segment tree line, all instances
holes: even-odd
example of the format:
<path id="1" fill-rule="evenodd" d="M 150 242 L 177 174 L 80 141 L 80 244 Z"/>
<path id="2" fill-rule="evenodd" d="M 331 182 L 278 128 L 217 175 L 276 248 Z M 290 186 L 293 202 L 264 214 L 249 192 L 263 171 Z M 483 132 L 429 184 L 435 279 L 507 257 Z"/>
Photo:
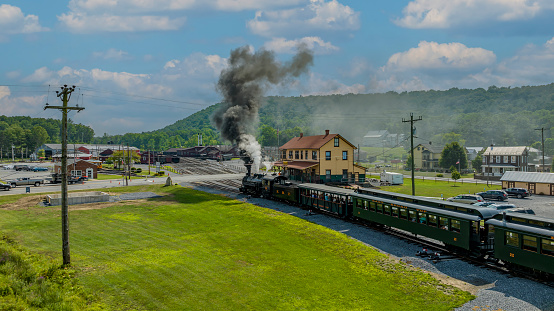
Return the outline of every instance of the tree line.
<path id="1" fill-rule="evenodd" d="M 32 153 L 40 146 L 46 143 L 61 143 L 61 129 L 62 125 L 60 120 L 53 119 L 35 118 L 20 116 L 7 117 L 2 115 L 0 118 L 0 159 L 15 157 L 20 158 L 27 157 Z M 68 123 L 68 137 L 69 141 L 77 143 L 85 143 L 90 142 L 93 138 L 94 132 L 91 127 L 80 124 L 76 124 L 69 120 Z"/>
<path id="2" fill-rule="evenodd" d="M 422 121 L 417 123 L 416 143 L 431 143 L 443 146 L 456 140 L 461 146 L 486 147 L 492 143 L 498 146 L 530 146 L 542 150 L 539 128 L 545 128 L 545 154 L 554 155 L 554 138 L 551 133 L 554 128 L 554 84 L 544 86 L 504 87 L 491 86 L 487 89 L 462 89 L 454 88 L 444 91 L 391 92 L 375 94 L 317 95 L 292 97 L 274 96 L 266 97 L 259 113 L 259 123 L 254 125 L 254 132 L 262 146 L 279 146 L 302 133 L 306 136 L 323 134 L 327 130 L 340 134 L 355 145 L 361 144 L 364 136 L 369 130 L 386 130 L 390 133 L 410 135 L 409 126 L 401 121 L 411 113 L 422 116 Z M 106 144 L 110 143 L 134 146 L 141 149 L 162 151 L 171 148 L 196 146 L 199 132 L 202 136 L 204 145 L 230 144 L 222 140 L 210 117 L 220 104 L 214 104 L 183 119 L 156 131 L 94 137 L 94 131 L 89 127 L 69 122 L 69 142 Z M 0 117 L 0 136 L 4 137 L 0 143 L 3 154 L 13 145 L 21 148 L 34 146 L 41 142 L 60 142 L 61 121 L 52 119 L 32 119 L 28 117 Z M 25 129 L 35 133 L 34 125 L 42 127 L 47 135 L 39 135 L 40 139 L 25 134 Z"/>

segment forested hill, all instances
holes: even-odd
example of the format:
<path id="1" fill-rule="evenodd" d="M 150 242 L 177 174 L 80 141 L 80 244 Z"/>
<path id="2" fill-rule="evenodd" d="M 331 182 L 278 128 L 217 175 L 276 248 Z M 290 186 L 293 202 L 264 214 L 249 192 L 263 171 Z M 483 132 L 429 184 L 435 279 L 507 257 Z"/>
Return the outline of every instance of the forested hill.
<path id="1" fill-rule="evenodd" d="M 16 116 L 8 117 L 0 114 L 0 148 L 1 158 L 7 157 L 8 152 L 11 157 L 12 146 L 14 146 L 14 153 L 18 156 L 25 153 L 25 148 L 28 154 L 32 153 L 37 147 L 45 143 L 61 143 L 61 121 L 56 119 L 34 118 L 23 116 Z M 70 142 L 85 143 L 92 141 L 94 135 L 94 131 L 91 127 L 80 124 L 74 124 L 70 119 L 68 122 L 68 138 Z"/>
<path id="2" fill-rule="evenodd" d="M 409 124 L 401 120 L 410 118 L 412 112 L 416 118 L 422 116 L 422 121 L 416 122 L 416 136 L 422 141 L 441 144 L 453 137 L 469 146 L 488 146 L 492 141 L 497 145 L 528 145 L 541 139 L 537 128 L 545 128 L 545 138 L 550 138 L 550 130 L 554 125 L 554 84 L 549 85 L 509 88 L 490 87 L 471 90 L 454 88 L 446 91 L 391 92 L 378 94 L 358 94 L 315 96 L 283 97 L 275 96 L 265 98 L 265 102 L 260 112 L 260 121 L 257 136 L 263 145 L 280 145 L 301 132 L 307 135 L 322 134 L 326 128 L 333 133 L 340 133 L 355 144 L 361 144 L 362 137 L 370 130 L 384 130 L 409 136 Z M 211 123 L 210 116 L 219 105 L 213 105 L 186 118 L 157 131 L 146 133 L 107 137 L 105 139 L 126 143 L 142 148 L 162 150 L 170 147 L 193 146 L 197 141 L 197 133 L 203 133 L 204 144 L 212 144 L 221 143 L 218 133 Z"/>

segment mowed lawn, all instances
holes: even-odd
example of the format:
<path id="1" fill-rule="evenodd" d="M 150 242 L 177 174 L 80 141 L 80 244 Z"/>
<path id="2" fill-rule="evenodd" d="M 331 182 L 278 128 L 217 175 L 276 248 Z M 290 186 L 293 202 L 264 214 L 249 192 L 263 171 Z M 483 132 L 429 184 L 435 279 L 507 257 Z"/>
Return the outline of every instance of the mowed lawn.
<path id="1" fill-rule="evenodd" d="M 162 194 L 163 198 L 81 206 L 88 209 L 70 210 L 70 238 L 71 260 L 80 284 L 113 310 L 449 310 L 474 298 L 470 294 L 449 286 L 443 285 L 426 273 L 412 269 L 387 257 L 372 248 L 342 234 L 286 214 L 230 199 L 177 186 L 164 187 L 156 186 L 118 188 L 114 191 L 152 191 Z M 9 236 L 27 249 L 40 254 L 57 258 L 61 265 L 61 234 L 60 207 L 46 207 L 14 208 L 9 199 L 0 202 L 0 233 Z"/>
<path id="2" fill-rule="evenodd" d="M 436 181 L 430 178 L 431 179 L 415 179 L 415 194 L 418 196 L 433 197 L 440 198 L 441 194 L 444 199 L 461 194 L 475 193 L 482 192 L 486 190 L 498 190 L 503 188 L 499 185 L 491 185 L 471 183 L 458 181 L 456 182 L 450 181 L 450 182 L 438 180 Z M 384 186 L 380 187 L 381 190 L 412 195 L 412 183 L 410 178 L 404 178 L 404 185 Z"/>

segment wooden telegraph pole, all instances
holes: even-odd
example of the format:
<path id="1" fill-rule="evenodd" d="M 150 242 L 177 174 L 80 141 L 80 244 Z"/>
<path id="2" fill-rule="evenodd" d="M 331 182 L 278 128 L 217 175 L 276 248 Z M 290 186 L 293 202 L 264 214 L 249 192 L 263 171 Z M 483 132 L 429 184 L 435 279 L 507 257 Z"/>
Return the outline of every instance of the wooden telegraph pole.
<path id="1" fill-rule="evenodd" d="M 411 148 L 411 164 L 410 162 L 411 168 L 412 189 L 412 195 L 416 196 L 415 195 L 415 176 L 414 169 L 415 171 L 414 164 L 414 154 L 413 150 L 414 148 L 413 143 L 413 139 L 415 134 L 415 130 L 414 125 L 413 127 L 414 122 L 422 120 L 422 118 L 420 115 L 418 119 L 414 119 L 413 114 L 414 113 L 410 113 L 410 120 L 405 120 L 403 117 L 402 122 L 410 122 L 411 130 L 410 128 Z"/>
<path id="2" fill-rule="evenodd" d="M 62 208 L 61 212 L 62 220 L 62 243 L 63 265 L 70 265 L 69 231 L 68 216 L 68 207 L 67 170 L 67 116 L 68 110 L 75 110 L 78 112 L 85 109 L 81 107 L 68 107 L 67 105 L 72 93 L 75 89 L 75 86 L 69 87 L 65 85 L 61 88 L 61 92 L 56 90 L 57 97 L 61 97 L 63 104 L 62 106 L 49 106 L 48 102 L 43 109 L 58 109 L 62 111 L 62 151 L 61 166 L 62 182 L 61 186 L 62 198 Z"/>

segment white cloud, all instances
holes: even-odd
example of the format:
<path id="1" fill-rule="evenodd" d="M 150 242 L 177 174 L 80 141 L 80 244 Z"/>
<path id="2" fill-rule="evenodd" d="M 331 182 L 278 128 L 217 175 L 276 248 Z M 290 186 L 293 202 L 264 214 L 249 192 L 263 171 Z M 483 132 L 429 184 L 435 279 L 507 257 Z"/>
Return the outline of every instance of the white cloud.
<path id="1" fill-rule="evenodd" d="M 307 2 L 307 0 L 282 0 L 278 1 L 272 0 L 215 0 L 213 5 L 217 10 L 232 11 L 252 10 L 261 9 L 267 9 L 277 7 L 289 6 L 301 4 Z"/>
<path id="2" fill-rule="evenodd" d="M 117 50 L 113 48 L 103 52 L 93 52 L 93 57 L 98 58 L 106 59 L 107 60 L 111 59 L 116 60 L 122 60 L 130 58 L 130 57 L 129 53 L 121 50 Z"/>
<path id="3" fill-rule="evenodd" d="M 550 0 L 535 0 L 531 1 L 523 0 L 451 0 L 447 1 L 441 0 L 412 0 L 403 10 L 403 17 L 396 19 L 395 23 L 400 26 L 408 28 L 446 28 L 471 25 L 475 23 L 484 23 L 492 21 L 502 22 L 506 21 L 529 20 L 546 11 L 554 10 L 554 3 Z"/>
<path id="4" fill-rule="evenodd" d="M 554 82 L 554 37 L 546 42 L 542 46 L 530 45 L 525 46 L 512 57 L 501 62 L 497 65 L 481 72 L 474 74 L 471 78 L 480 81 L 488 81 L 489 85 L 506 86 L 536 85 L 541 84 L 548 84 Z"/>
<path id="5" fill-rule="evenodd" d="M 139 13 L 156 12 L 186 10 L 200 8 L 207 8 L 224 11 L 237 11 L 263 9 L 268 9 L 278 7 L 289 7 L 309 2 L 309 0 L 282 0 L 278 1 L 270 0 L 143 0 L 139 1 L 133 0 L 71 0 L 68 7 L 73 11 L 95 13 L 117 12 L 117 14 L 121 14 L 125 12 L 134 14 Z"/>
<path id="6" fill-rule="evenodd" d="M 339 51 L 339 48 L 333 45 L 329 42 L 325 42 L 325 41 L 318 37 L 304 37 L 304 38 L 293 40 L 287 40 L 284 38 L 274 38 L 270 41 L 265 43 L 264 46 L 266 49 L 274 51 L 280 53 L 295 54 L 299 45 L 305 44 L 305 46 L 316 54 L 328 54 Z"/>
<path id="7" fill-rule="evenodd" d="M 554 82 L 554 37 L 540 46 L 528 45 L 519 50 L 515 55 L 504 60 L 498 61 L 492 52 L 479 48 L 468 48 L 459 43 L 442 44 L 423 42 L 417 47 L 390 57 L 388 63 L 372 74 L 368 83 L 368 90 L 372 92 L 427 90 L 429 89 L 442 90 L 454 87 L 463 88 L 486 88 L 491 85 L 502 86 L 545 85 Z"/>
<path id="8" fill-rule="evenodd" d="M 309 4 L 305 7 L 276 11 L 260 11 L 256 12 L 255 18 L 247 23 L 248 28 L 254 33 L 262 36 L 275 37 L 293 33 L 297 34 L 306 33 L 310 33 L 314 31 L 343 31 L 356 30 L 360 28 L 359 12 L 356 12 L 348 6 L 342 5 L 338 1 L 334 0 L 327 2 L 324 0 L 311 0 Z"/>
<path id="9" fill-rule="evenodd" d="M 126 16 L 104 15 L 89 15 L 72 12 L 58 16 L 58 20 L 64 24 L 71 32 L 78 33 L 111 32 L 125 32 L 148 31 L 160 31 L 177 30 L 184 25 L 186 19 L 184 17 L 176 18 L 171 18 L 167 16 Z"/>
<path id="10" fill-rule="evenodd" d="M 109 71 L 98 68 L 89 70 L 74 68 L 68 66 L 55 70 L 46 67 L 38 68 L 30 75 L 19 81 L 36 85 L 52 85 L 51 92 L 58 90 L 58 86 L 66 84 L 84 88 L 77 93 L 79 97 L 73 96 L 70 104 L 74 106 L 78 102 L 86 108 L 82 113 L 69 115 L 75 122 L 90 125 L 98 136 L 105 132 L 113 134 L 142 131 L 156 130 L 186 117 L 190 114 L 219 101 L 222 97 L 214 90 L 221 70 L 227 66 L 227 59 L 214 55 L 196 53 L 183 58 L 169 61 L 155 73 L 150 74 Z M 23 97 L 19 93 L 10 95 L 5 89 L 0 89 L 0 106 L 5 115 L 36 115 L 37 111 L 41 111 L 46 101 L 47 87 L 44 95 Z M 54 101 L 55 94 L 49 94 L 51 103 Z M 38 117 L 52 117 L 46 114 Z M 121 119 L 128 120 L 121 123 Z"/>
<path id="11" fill-rule="evenodd" d="M 419 43 L 417 48 L 413 48 L 405 52 L 397 53 L 391 56 L 388 61 L 386 66 L 386 70 L 402 71 L 418 69 L 426 69 L 473 70 L 476 68 L 483 68 L 495 62 L 496 58 L 495 54 L 491 51 L 480 48 L 469 48 L 463 44 L 454 42 L 442 44 L 423 41 Z"/>
<path id="12" fill-rule="evenodd" d="M 44 31 L 48 31 L 50 29 L 40 26 L 38 16 L 34 15 L 24 15 L 20 8 L 6 4 L 0 4 L 0 34 L 4 34 L 8 35 L 15 34 L 24 34 L 40 32 Z"/>
<path id="13" fill-rule="evenodd" d="M 71 0 L 68 6 L 74 12 L 104 13 L 117 14 L 130 14 L 167 11 L 191 9 L 197 1 L 193 0 L 143 0 L 139 1 L 133 0 Z"/>

